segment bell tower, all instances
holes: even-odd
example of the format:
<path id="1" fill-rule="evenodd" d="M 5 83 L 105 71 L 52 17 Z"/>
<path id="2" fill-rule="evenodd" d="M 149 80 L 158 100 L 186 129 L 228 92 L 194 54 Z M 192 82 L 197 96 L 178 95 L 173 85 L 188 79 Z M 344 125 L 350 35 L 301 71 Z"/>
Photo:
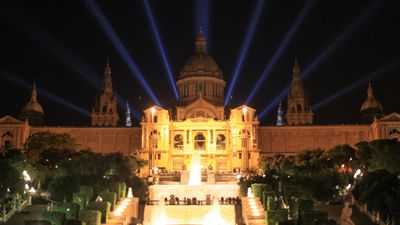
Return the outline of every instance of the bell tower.
<path id="1" fill-rule="evenodd" d="M 291 89 L 289 92 L 288 97 L 287 109 L 286 118 L 288 125 L 306 125 L 313 124 L 313 113 L 309 104 L 309 98 L 308 93 L 304 90 L 303 85 L 301 78 L 301 72 L 300 67 L 297 62 L 297 59 L 295 59 L 293 70 Z"/>
<path id="2" fill-rule="evenodd" d="M 103 84 L 100 96 L 96 98 L 94 107 L 92 108 L 91 123 L 92 126 L 98 126 L 113 127 L 117 126 L 119 121 L 119 117 L 117 109 L 117 95 L 113 91 L 111 73 L 111 71 L 108 60 L 104 69 L 104 73 Z"/>

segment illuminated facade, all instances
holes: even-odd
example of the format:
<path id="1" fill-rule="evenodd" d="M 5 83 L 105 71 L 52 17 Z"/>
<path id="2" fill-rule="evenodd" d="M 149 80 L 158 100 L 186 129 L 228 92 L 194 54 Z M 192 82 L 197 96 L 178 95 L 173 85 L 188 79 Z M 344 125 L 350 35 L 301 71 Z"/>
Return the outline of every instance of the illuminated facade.
<path id="1" fill-rule="evenodd" d="M 145 110 L 141 124 L 142 130 L 142 137 L 141 156 L 149 161 L 149 168 L 157 167 L 171 171 L 179 171 L 190 166 L 191 155 L 196 151 L 200 153 L 203 168 L 212 168 L 218 171 L 228 172 L 241 168 L 257 168 L 259 155 L 258 138 L 258 127 L 259 123 L 255 114 L 255 110 L 247 106 L 241 106 L 231 110 L 227 114 L 223 104 L 225 84 L 222 73 L 217 64 L 206 52 L 206 40 L 202 34 L 196 40 L 196 52 L 186 63 L 181 71 L 177 84 L 180 98 L 175 112 L 171 114 L 166 110 L 155 106 Z"/>
<path id="2" fill-rule="evenodd" d="M 35 86 L 30 99 L 21 112 L 20 120 L 7 116 L 0 118 L 0 147 L 13 146 L 21 148 L 31 133 L 46 131 L 69 134 L 76 139 L 81 148 L 103 153 L 120 152 L 124 154 L 137 153 L 149 162 L 148 167 L 140 171 L 144 177 L 151 169 L 156 167 L 170 172 L 179 171 L 190 167 L 192 153 L 196 152 L 200 153 L 202 166 L 221 172 L 231 172 L 237 169 L 257 169 L 259 156 L 277 154 L 294 154 L 308 148 L 318 148 L 329 149 L 337 145 L 345 144 L 354 145 L 359 142 L 391 138 L 400 139 L 400 114 L 394 113 L 385 116 L 381 104 L 374 98 L 371 83 L 367 91 L 367 97 L 360 110 L 361 117 L 368 119 L 368 124 L 340 125 L 315 125 L 308 95 L 303 86 L 300 74 L 300 67 L 296 62 L 292 71 L 292 86 L 287 101 L 286 117 L 279 106 L 279 126 L 259 126 L 255 109 L 244 105 L 231 109 L 225 108 L 223 103 L 226 82 L 224 81 L 222 73 L 216 62 L 207 54 L 205 38 L 201 35 L 196 39 L 196 49 L 194 55 L 189 58 L 183 67 L 176 82 L 180 98 L 173 110 L 168 110 L 155 106 L 145 109 L 139 127 L 130 126 L 130 113 L 127 105 L 125 119 L 120 124 L 117 109 L 117 99 L 112 87 L 111 70 L 108 62 L 104 70 L 103 88 L 93 107 L 90 127 L 43 127 L 44 111 L 38 101 Z"/>

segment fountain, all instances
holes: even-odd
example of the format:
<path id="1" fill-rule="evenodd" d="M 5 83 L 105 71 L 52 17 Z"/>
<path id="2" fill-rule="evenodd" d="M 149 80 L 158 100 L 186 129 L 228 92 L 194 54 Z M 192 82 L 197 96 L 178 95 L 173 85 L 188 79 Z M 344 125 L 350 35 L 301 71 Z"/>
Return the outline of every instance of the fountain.
<path id="1" fill-rule="evenodd" d="M 203 219 L 203 224 L 212 225 L 225 225 L 227 224 L 222 217 L 220 211 L 220 206 L 217 198 L 214 197 L 213 200 L 213 210 L 207 214 L 204 220 Z"/>
<path id="2" fill-rule="evenodd" d="M 181 176 L 181 184 L 155 185 L 149 186 L 149 199 L 154 201 L 159 199 L 158 205 L 146 205 L 144 215 L 144 225 L 191 224 L 224 225 L 231 225 L 235 224 L 235 205 L 219 205 L 218 200 L 222 198 L 239 196 L 239 186 L 234 183 L 215 184 L 215 180 L 213 183 L 202 184 L 201 179 L 201 155 L 197 152 L 193 152 L 189 172 L 183 170 L 185 177 L 186 182 L 182 182 Z M 179 204 L 173 201 L 167 205 L 164 199 L 165 196 L 173 196 L 180 200 Z M 194 203 L 182 204 L 184 198 L 194 198 L 201 201 Z M 213 196 L 213 204 L 203 203 L 207 196 Z M 187 180 L 188 173 L 189 175 Z"/>
<path id="3" fill-rule="evenodd" d="M 133 198 L 132 188 L 130 187 L 129 186 L 128 191 L 127 198 Z"/>
<path id="4" fill-rule="evenodd" d="M 200 155 L 196 150 L 192 155 L 191 163 L 190 168 L 189 185 L 194 185 L 198 186 L 201 185 L 201 157 Z"/>

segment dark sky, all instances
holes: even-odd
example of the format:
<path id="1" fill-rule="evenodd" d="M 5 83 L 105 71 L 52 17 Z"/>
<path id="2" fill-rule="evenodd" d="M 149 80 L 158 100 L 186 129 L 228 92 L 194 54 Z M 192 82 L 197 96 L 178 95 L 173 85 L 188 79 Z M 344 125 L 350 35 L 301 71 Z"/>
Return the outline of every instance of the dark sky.
<path id="1" fill-rule="evenodd" d="M 150 105 L 150 99 L 128 68 L 83 1 L 25 1 L 3 0 L 0 4 L 0 70 L 5 71 L 22 80 L 31 83 L 35 80 L 40 87 L 90 112 L 98 89 L 80 75 L 85 74 L 83 65 L 92 70 L 98 79 L 102 79 L 104 63 L 109 56 L 113 77 L 114 87 L 120 96 L 128 100 L 140 111 Z M 390 1 L 380 0 L 379 4 L 360 26 L 319 65 L 304 83 L 309 92 L 312 106 L 400 56 L 400 5 L 397 0 Z M 365 9 L 375 1 L 365 0 L 317 1 L 305 19 L 250 105 L 261 112 L 290 81 L 293 61 L 295 55 L 304 69 Z M 173 104 L 173 94 L 147 19 L 142 0 L 126 1 L 99 0 L 98 3 L 153 90 L 164 106 L 169 107 Z M 233 107 L 243 103 L 301 9 L 305 1 L 289 0 L 267 0 L 233 95 Z M 209 48 L 211 56 L 217 61 L 228 84 L 255 6 L 257 2 L 240 0 L 218 1 L 209 1 Z M 196 33 L 196 1 L 154 0 L 150 2 L 175 78 L 193 52 Z M 359 109 L 366 96 L 367 82 L 315 111 L 315 121 L 320 124 L 357 123 L 359 119 Z M 399 112 L 400 65 L 372 79 L 376 97 L 388 113 Z M 89 125 L 90 118 L 57 103 L 42 94 L 38 98 L 46 113 L 48 125 Z M 23 104 L 29 100 L 30 91 L 0 76 L 0 114 L 17 116 Z M 263 124 L 273 124 L 276 109 L 262 118 Z M 61 57 L 69 58 L 71 62 L 61 61 Z M 66 51 L 54 45 L 57 41 Z"/>

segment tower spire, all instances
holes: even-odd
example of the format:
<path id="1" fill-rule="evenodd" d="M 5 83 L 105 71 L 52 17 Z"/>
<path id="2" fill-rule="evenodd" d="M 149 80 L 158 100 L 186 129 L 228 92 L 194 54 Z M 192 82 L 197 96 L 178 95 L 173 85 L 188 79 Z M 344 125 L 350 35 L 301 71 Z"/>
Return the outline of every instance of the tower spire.
<path id="1" fill-rule="evenodd" d="M 204 34 L 203 36 L 203 31 L 201 25 L 200 27 L 199 30 L 200 28 L 199 34 L 196 40 L 196 52 L 200 52 L 205 53 L 207 52 L 206 45 L 206 40 Z"/>
<path id="2" fill-rule="evenodd" d="M 37 102 L 37 94 L 36 87 L 36 83 L 34 80 L 33 85 L 33 86 L 31 94 L 31 100 Z"/>
<path id="3" fill-rule="evenodd" d="M 128 127 L 132 126 L 131 113 L 129 103 L 127 100 L 126 109 L 126 124 L 124 124 Z"/>
<path id="4" fill-rule="evenodd" d="M 107 61 L 106 64 L 104 68 L 103 87 L 103 93 L 108 93 L 112 94 L 113 92 L 112 84 L 111 69 L 109 64 L 109 60 L 107 57 Z"/>
<path id="5" fill-rule="evenodd" d="M 373 89 L 371 84 L 371 80 L 369 80 L 369 85 L 367 91 L 367 95 L 369 100 L 370 99 L 374 98 L 374 94 Z"/>
<path id="6" fill-rule="evenodd" d="M 283 115 L 283 110 L 281 102 L 279 104 L 277 115 L 276 125 L 279 126 L 286 125 L 284 124 Z"/>

